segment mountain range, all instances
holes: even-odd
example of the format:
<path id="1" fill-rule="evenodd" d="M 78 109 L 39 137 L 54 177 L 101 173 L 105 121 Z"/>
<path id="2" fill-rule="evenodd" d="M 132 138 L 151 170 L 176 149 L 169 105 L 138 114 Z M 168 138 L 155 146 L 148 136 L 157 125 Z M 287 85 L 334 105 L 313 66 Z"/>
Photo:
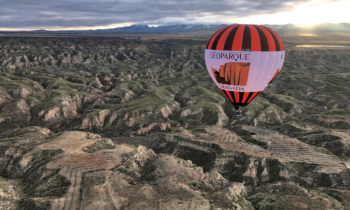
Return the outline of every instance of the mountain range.
<path id="1" fill-rule="evenodd" d="M 109 29 L 85 30 L 76 30 L 56 31 L 38 30 L 34 30 L 31 32 L 40 33 L 58 33 L 56 32 L 65 33 L 157 33 L 180 32 L 214 32 L 219 29 L 227 25 L 228 24 L 216 24 L 212 25 L 204 24 L 180 24 L 176 25 L 155 26 L 143 25 L 134 25 L 123 27 L 113 28 Z M 337 24 L 329 23 L 316 24 L 318 25 L 306 26 L 289 24 L 279 25 L 270 25 L 266 24 L 264 25 L 276 31 L 279 34 L 285 34 L 289 33 L 296 34 L 310 34 L 308 33 L 317 34 L 350 34 L 350 23 L 341 23 Z"/>

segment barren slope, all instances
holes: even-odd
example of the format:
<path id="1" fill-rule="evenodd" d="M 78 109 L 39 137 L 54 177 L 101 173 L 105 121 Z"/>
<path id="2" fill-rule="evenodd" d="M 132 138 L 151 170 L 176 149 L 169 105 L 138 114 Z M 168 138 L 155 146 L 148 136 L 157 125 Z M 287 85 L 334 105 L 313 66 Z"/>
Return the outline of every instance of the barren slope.
<path id="1" fill-rule="evenodd" d="M 101 38 L 0 38 L 0 166 L 2 207 L 32 209 L 247 209 L 349 209 L 350 172 L 349 97 L 350 92 L 349 65 L 350 54 L 348 49 L 338 50 L 298 49 L 287 45 L 285 65 L 275 81 L 258 97 L 243 109 L 243 117 L 236 117 L 231 105 L 211 81 L 204 64 L 204 41 L 184 40 L 152 40 Z"/>

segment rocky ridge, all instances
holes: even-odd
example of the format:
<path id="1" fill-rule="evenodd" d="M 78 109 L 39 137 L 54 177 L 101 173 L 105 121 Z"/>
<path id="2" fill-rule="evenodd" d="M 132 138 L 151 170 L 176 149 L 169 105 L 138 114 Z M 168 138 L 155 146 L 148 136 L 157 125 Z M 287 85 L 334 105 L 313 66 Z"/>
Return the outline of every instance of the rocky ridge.
<path id="1" fill-rule="evenodd" d="M 151 41 L 102 38 L 45 38 L 41 40 L 32 38 L 1 38 L 0 70 L 0 173 L 6 186 L 22 186 L 18 191 L 6 192 L 1 188 L 7 206 L 40 209 L 96 209 L 102 204 L 107 209 L 185 209 L 308 209 L 347 209 L 349 197 L 349 136 L 348 69 L 348 50 L 297 50 L 292 47 L 286 47 L 286 62 L 278 78 L 266 90 L 243 110 L 244 115 L 240 118 L 236 117 L 231 105 L 213 84 L 206 71 L 203 57 L 205 44 L 201 41 L 173 40 Z M 12 203 L 7 202 L 9 197 L 15 198 Z M 9 179 L 17 179 L 16 184 Z"/>

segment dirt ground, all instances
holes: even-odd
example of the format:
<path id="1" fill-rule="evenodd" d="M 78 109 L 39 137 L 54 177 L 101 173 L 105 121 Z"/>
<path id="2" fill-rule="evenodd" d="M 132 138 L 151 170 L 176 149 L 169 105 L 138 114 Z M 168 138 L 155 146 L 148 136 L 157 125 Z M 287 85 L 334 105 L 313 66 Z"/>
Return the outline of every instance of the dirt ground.
<path id="1" fill-rule="evenodd" d="M 77 209 L 80 204 L 80 195 L 82 176 L 84 172 L 99 171 L 104 171 L 104 173 L 109 174 L 108 170 L 122 163 L 122 155 L 130 152 L 134 150 L 133 148 L 126 145 L 116 145 L 116 149 L 103 149 L 91 154 L 83 151 L 84 147 L 92 144 L 101 139 L 100 138 L 92 139 L 86 139 L 87 133 L 74 131 L 72 132 L 67 132 L 47 143 L 38 146 L 31 152 L 35 152 L 41 150 L 50 150 L 61 149 L 64 153 L 59 154 L 55 159 L 47 164 L 47 168 L 60 168 L 60 175 L 65 176 L 72 183 L 66 196 L 52 201 L 52 209 L 61 210 Z"/>

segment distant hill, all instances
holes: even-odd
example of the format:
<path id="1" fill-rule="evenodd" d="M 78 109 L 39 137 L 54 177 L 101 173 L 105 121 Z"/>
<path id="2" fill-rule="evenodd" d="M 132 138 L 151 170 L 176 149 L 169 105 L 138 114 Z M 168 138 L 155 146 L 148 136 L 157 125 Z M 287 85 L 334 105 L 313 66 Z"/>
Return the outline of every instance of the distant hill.
<path id="1" fill-rule="evenodd" d="M 134 25 L 109 29 L 85 30 L 78 30 L 56 31 L 38 30 L 34 30 L 31 32 L 40 33 L 82 33 L 86 34 L 93 33 L 158 33 L 181 32 L 188 32 L 209 33 L 213 33 L 223 27 L 228 25 L 222 24 L 213 25 L 205 24 L 179 24 L 177 25 L 170 25 L 160 26 L 156 27 L 147 25 Z M 311 26 L 303 26 L 290 24 L 278 25 L 270 25 L 266 24 L 264 25 L 271 28 L 275 31 L 280 34 L 285 34 L 289 33 L 296 34 L 305 33 L 320 34 L 350 34 L 350 23 L 341 23 L 337 24 L 329 23 L 323 23 Z M 23 32 L 28 34 L 28 31 Z"/>
<path id="2" fill-rule="evenodd" d="M 227 25 L 223 24 L 213 25 L 197 24 L 182 24 L 178 25 L 169 25 L 165 26 L 151 27 L 147 25 L 135 25 L 110 29 L 106 29 L 90 30 L 93 32 L 97 32 L 101 33 L 108 32 L 106 33 L 113 32 L 179 32 L 202 31 L 212 31 L 214 32 L 223 27 Z M 293 33 L 301 33 L 324 34 L 350 34 L 350 23 L 331 24 L 333 23 L 322 23 L 324 24 L 319 24 L 311 26 L 303 26 L 290 24 L 280 25 L 264 25 L 271 28 L 280 34 Z"/>
<path id="3" fill-rule="evenodd" d="M 135 25 L 110 29 L 105 29 L 101 30 L 99 29 L 95 31 L 102 31 L 111 32 L 109 31 L 118 32 L 171 32 L 175 32 L 192 31 L 200 29 L 218 29 L 227 25 L 222 24 L 220 25 L 213 25 L 197 24 L 199 25 L 193 24 L 181 24 L 177 25 L 169 25 L 165 26 L 151 27 L 147 25 Z"/>
<path id="4" fill-rule="evenodd" d="M 280 34 L 289 33 L 302 33 L 323 34 L 340 34 L 338 33 L 346 34 L 350 34 L 350 24 L 348 23 L 341 23 L 337 24 L 329 23 L 321 23 L 323 24 L 319 24 L 311 26 L 303 26 L 290 24 L 280 25 L 266 25 L 266 26 L 271 28 Z"/>

